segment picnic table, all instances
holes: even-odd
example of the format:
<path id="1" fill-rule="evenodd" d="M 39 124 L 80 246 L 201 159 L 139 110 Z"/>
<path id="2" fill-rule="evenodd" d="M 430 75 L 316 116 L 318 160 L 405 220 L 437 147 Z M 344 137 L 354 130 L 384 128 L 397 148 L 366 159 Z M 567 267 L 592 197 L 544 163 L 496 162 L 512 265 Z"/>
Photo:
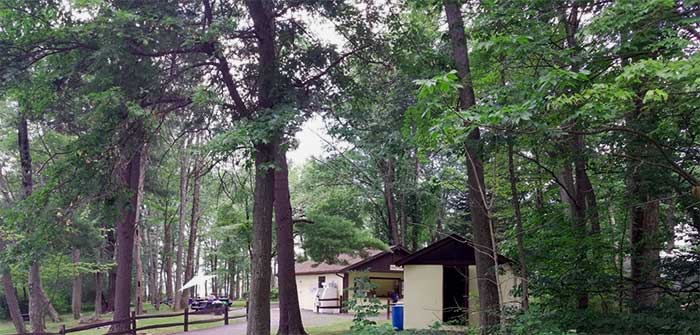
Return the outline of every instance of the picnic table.
<path id="1" fill-rule="evenodd" d="M 190 298 L 189 305 L 192 310 L 199 312 L 204 312 L 209 311 L 218 314 L 223 312 L 224 308 L 232 305 L 232 302 L 227 298 Z"/>

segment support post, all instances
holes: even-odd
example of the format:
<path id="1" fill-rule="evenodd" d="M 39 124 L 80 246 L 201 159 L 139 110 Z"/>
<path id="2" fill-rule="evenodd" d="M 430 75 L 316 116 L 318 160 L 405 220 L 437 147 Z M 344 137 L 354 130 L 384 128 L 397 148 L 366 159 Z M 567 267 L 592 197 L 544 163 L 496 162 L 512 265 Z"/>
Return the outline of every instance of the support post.
<path id="1" fill-rule="evenodd" d="M 130 326 L 131 330 L 131 334 L 136 335 L 136 311 L 132 311 L 131 314 Z"/>
<path id="2" fill-rule="evenodd" d="M 188 328 L 189 314 L 189 306 L 186 306 L 184 312 L 184 332 L 188 332 Z"/>
<path id="3" fill-rule="evenodd" d="M 65 324 L 62 324 L 59 329 L 59 333 L 60 335 L 64 335 L 66 332 Z"/>
<path id="4" fill-rule="evenodd" d="M 224 308 L 224 325 L 228 325 L 229 323 L 229 307 L 227 303 Z"/>
<path id="5" fill-rule="evenodd" d="M 391 310 L 391 298 L 387 299 L 387 320 L 390 320 Z"/>

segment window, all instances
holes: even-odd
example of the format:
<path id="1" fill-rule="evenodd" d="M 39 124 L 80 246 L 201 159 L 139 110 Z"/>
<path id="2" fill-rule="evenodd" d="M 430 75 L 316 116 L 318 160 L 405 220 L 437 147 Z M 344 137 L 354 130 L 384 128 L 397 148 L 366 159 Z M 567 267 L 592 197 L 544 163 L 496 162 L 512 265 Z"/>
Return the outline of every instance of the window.
<path id="1" fill-rule="evenodd" d="M 319 276 L 318 279 L 318 288 L 322 288 L 324 283 L 325 283 L 326 279 L 326 277 L 324 276 Z"/>

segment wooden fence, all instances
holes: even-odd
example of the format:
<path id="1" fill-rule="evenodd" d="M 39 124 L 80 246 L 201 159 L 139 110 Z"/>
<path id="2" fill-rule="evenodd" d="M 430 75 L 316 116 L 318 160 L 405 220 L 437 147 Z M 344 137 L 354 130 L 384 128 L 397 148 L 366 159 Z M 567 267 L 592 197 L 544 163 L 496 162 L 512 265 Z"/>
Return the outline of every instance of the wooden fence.
<path id="1" fill-rule="evenodd" d="M 71 328 L 66 328 L 64 324 L 60 326 L 58 333 L 28 333 L 24 335 L 63 335 L 72 333 L 76 333 L 102 327 L 118 325 L 125 325 L 126 330 L 116 331 L 108 331 L 105 335 L 135 334 L 142 331 L 147 330 L 161 328 L 177 327 L 182 326 L 184 332 L 189 331 L 189 326 L 199 324 L 219 322 L 223 321 L 223 325 L 228 325 L 230 320 L 234 319 L 247 318 L 247 305 L 243 315 L 229 316 L 229 306 L 221 309 L 223 316 L 201 320 L 190 320 L 189 317 L 193 315 L 198 315 L 211 314 L 211 311 L 190 311 L 188 307 L 182 312 L 160 314 L 148 315 L 137 315 L 133 311 L 130 317 L 125 319 L 108 321 L 84 325 Z M 175 317 L 182 316 L 183 322 L 174 322 L 141 326 L 138 326 L 138 320 Z"/>

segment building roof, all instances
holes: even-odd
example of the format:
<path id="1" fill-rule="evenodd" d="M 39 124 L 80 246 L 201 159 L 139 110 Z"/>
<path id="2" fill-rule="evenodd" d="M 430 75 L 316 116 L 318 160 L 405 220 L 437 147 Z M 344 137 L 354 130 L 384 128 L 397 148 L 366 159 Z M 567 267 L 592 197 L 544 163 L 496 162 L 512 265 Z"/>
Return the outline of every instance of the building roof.
<path id="1" fill-rule="evenodd" d="M 412 254 L 397 261 L 396 264 L 400 266 L 414 264 L 426 264 L 441 265 L 462 266 L 475 264 L 475 244 L 461 236 L 456 234 L 452 234 L 424 248 L 419 250 Z M 514 263 L 505 256 L 498 254 L 498 264 L 510 263 Z"/>
<path id="2" fill-rule="evenodd" d="M 352 271 L 363 271 L 367 270 L 377 272 L 391 272 L 390 266 L 400 259 L 408 255 L 408 251 L 404 248 L 400 246 L 393 246 L 389 250 L 385 251 L 374 249 L 367 249 L 360 255 L 356 255 L 342 254 L 338 256 L 338 262 L 331 264 L 323 262 L 319 263 L 311 260 L 295 264 L 295 274 L 302 274 L 342 273 Z"/>

